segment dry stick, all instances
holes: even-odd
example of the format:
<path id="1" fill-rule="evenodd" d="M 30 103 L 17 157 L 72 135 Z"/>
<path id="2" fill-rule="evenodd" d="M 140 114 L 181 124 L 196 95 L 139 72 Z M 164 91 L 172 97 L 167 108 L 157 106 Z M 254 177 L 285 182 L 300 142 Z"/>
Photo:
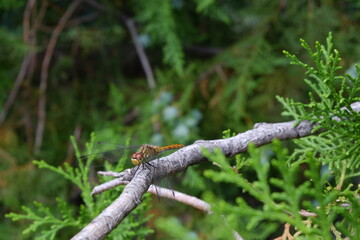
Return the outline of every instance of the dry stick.
<path id="1" fill-rule="evenodd" d="M 135 49 L 139 58 L 146 76 L 147 81 L 150 88 L 150 89 L 154 89 L 156 86 L 156 84 L 152 69 L 147 57 L 146 53 L 143 47 L 140 43 L 139 41 L 139 37 L 134 23 L 131 18 L 128 17 L 121 13 L 119 13 L 119 16 L 123 22 L 124 22 L 130 33 L 133 42 L 135 47 Z M 106 7 L 103 5 L 95 1 L 91 0 L 87 0 L 87 3 L 100 11 L 107 11 Z"/>
<path id="2" fill-rule="evenodd" d="M 42 1 L 41 6 L 38 12 L 36 8 L 33 9 L 33 13 L 32 13 L 34 16 L 33 25 L 31 29 L 27 31 L 24 23 L 24 38 L 26 42 L 29 42 L 29 44 L 33 50 L 32 58 L 30 59 L 30 63 L 29 68 L 27 73 L 27 77 L 28 81 L 31 81 L 35 72 L 37 62 L 35 48 L 36 50 L 36 44 L 37 40 L 36 35 L 38 30 L 41 26 L 41 24 L 47 10 L 48 5 L 48 1 Z M 30 32 L 27 35 L 26 32 Z"/>
<path id="3" fill-rule="evenodd" d="M 154 77 L 153 72 L 151 67 L 144 49 L 142 45 L 140 44 L 138 35 L 134 22 L 129 18 L 125 18 L 125 23 L 127 27 L 128 28 L 136 50 L 138 56 L 140 60 L 146 76 L 150 89 L 154 89 L 156 87 L 156 83 Z"/>
<path id="4" fill-rule="evenodd" d="M 3 123 L 6 117 L 8 112 L 14 101 L 15 100 L 19 90 L 22 83 L 25 78 L 26 74 L 30 61 L 30 60 L 32 57 L 30 52 L 29 54 L 27 54 L 23 61 L 19 72 L 15 82 L 7 100 L 5 104 L 4 105 L 3 110 L 0 115 L 0 125 Z"/>
<path id="5" fill-rule="evenodd" d="M 58 38 L 60 34 L 66 25 L 67 21 L 69 20 L 71 16 L 77 8 L 84 0 L 74 0 L 71 4 L 66 11 L 59 21 L 59 22 L 53 31 L 45 53 L 41 68 L 40 84 L 39 91 L 38 116 L 38 122 L 36 131 L 34 151 L 36 153 L 39 151 L 42 144 L 43 135 L 44 131 L 46 114 L 46 94 L 47 82 L 49 67 Z"/>
<path id="6" fill-rule="evenodd" d="M 286 140 L 299 138 L 308 136 L 313 134 L 312 131 L 315 124 L 311 124 L 310 121 L 303 121 L 294 127 L 295 121 L 290 121 L 281 123 L 263 123 L 255 124 L 254 129 L 239 134 L 231 138 L 207 141 L 197 141 L 193 144 L 185 147 L 168 156 L 164 157 L 152 162 L 154 169 L 151 171 L 145 168 L 141 171 L 134 171 L 134 168 L 126 170 L 118 175 L 125 181 L 130 181 L 116 200 L 71 239 L 103 239 L 132 211 L 140 204 L 142 195 L 147 191 L 154 179 L 161 179 L 173 174 L 184 171 L 187 167 L 207 161 L 202 155 L 202 148 L 206 148 L 211 151 L 215 148 L 219 148 L 227 157 L 232 157 L 245 151 L 250 143 L 254 143 L 258 147 L 270 143 L 273 139 Z M 360 102 L 351 104 L 351 108 L 356 112 L 360 112 Z M 135 176 L 131 174 L 135 172 Z"/>
<path id="7" fill-rule="evenodd" d="M 32 25 L 28 32 L 25 28 L 29 27 L 24 25 L 24 39 L 28 42 L 31 49 L 32 53 L 29 64 L 25 81 L 29 83 L 31 82 L 35 74 L 36 69 L 38 65 L 37 60 L 37 33 L 41 27 L 42 22 L 47 10 L 49 3 L 48 1 L 41 1 L 41 5 L 38 11 L 36 5 L 33 9 L 31 15 Z M 25 128 L 26 135 L 30 145 L 34 145 L 34 137 L 33 131 L 34 127 L 30 118 L 30 112 L 26 111 L 23 111 L 23 116 Z M 27 84 L 25 90 L 24 88 L 25 94 L 25 99 L 29 97 L 31 93 L 38 95 L 34 92 L 32 87 L 29 89 L 30 84 Z"/>
<path id="8" fill-rule="evenodd" d="M 31 20 L 30 22 L 31 14 L 31 13 L 35 6 L 36 1 L 34 0 L 29 0 L 24 11 L 23 28 L 23 38 L 25 42 L 28 42 L 30 39 L 30 34 L 31 36 L 30 30 Z"/>
<path id="9" fill-rule="evenodd" d="M 155 195 L 160 195 L 158 196 L 170 199 L 175 200 L 198 209 L 207 213 L 211 213 L 210 206 L 210 204 L 200 199 L 190 195 L 188 195 L 184 193 L 169 189 L 153 185 L 150 185 L 148 192 L 149 192 Z"/>

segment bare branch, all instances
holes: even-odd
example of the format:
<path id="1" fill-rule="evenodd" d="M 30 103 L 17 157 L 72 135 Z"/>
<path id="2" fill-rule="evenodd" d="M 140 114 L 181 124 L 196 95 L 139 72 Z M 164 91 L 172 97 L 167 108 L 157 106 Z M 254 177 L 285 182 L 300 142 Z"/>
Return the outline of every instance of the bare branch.
<path id="1" fill-rule="evenodd" d="M 21 67 L 15 82 L 10 93 L 8 98 L 5 104 L 4 105 L 3 110 L 0 114 L 0 125 L 3 123 L 6 117 L 9 110 L 16 98 L 18 92 L 22 83 L 25 78 L 28 67 L 30 63 L 31 57 L 32 59 L 32 55 L 30 52 L 24 59 L 22 63 Z"/>
<path id="2" fill-rule="evenodd" d="M 132 19 L 126 17 L 125 22 L 125 23 L 129 31 L 135 47 L 136 51 L 141 63 L 145 73 L 150 89 L 154 89 L 156 86 L 156 84 L 152 69 L 148 60 L 147 56 L 143 47 L 140 43 L 139 41 L 139 37 L 134 23 Z"/>
<path id="3" fill-rule="evenodd" d="M 23 24 L 23 38 L 25 42 L 29 42 L 30 41 L 31 33 L 31 13 L 35 11 L 33 10 L 36 9 L 36 1 L 34 0 L 29 0 L 26 7 L 24 11 Z"/>
<path id="4" fill-rule="evenodd" d="M 135 47 L 136 52 L 139 58 L 146 76 L 147 81 L 150 89 L 154 89 L 156 86 L 156 84 L 153 72 L 147 56 L 145 51 L 143 47 L 139 42 L 139 38 L 136 27 L 132 19 L 125 15 L 125 14 L 118 12 L 118 14 L 121 19 L 125 24 L 130 34 Z M 106 11 L 106 7 L 103 5 L 93 0 L 87 0 L 87 3 L 100 11 Z"/>
<path id="5" fill-rule="evenodd" d="M 207 213 L 211 213 L 210 206 L 210 204 L 200 199 L 193 196 L 188 195 L 184 193 L 169 189 L 153 185 L 151 185 L 147 191 L 155 195 L 157 194 L 161 197 L 162 197 L 174 200 L 180 202 L 198 209 Z"/>
<path id="6" fill-rule="evenodd" d="M 125 181 L 119 178 L 116 178 L 112 180 L 99 185 L 94 187 L 91 193 L 92 197 L 94 195 L 99 194 L 112 188 L 122 185 L 126 185 L 130 182 L 129 181 Z"/>
<path id="7" fill-rule="evenodd" d="M 161 179 L 176 173 L 184 171 L 187 167 L 204 162 L 206 160 L 202 155 L 202 147 L 211 151 L 215 148 L 219 148 L 228 158 L 245 151 L 250 143 L 254 143 L 258 147 L 270 143 L 273 139 L 286 140 L 305 137 L 313 134 L 312 131 L 315 124 L 312 124 L 308 121 L 302 121 L 294 128 L 295 121 L 279 123 L 264 123 L 256 124 L 253 129 L 227 139 L 223 139 L 207 141 L 197 141 L 193 144 L 183 148 L 168 156 L 150 162 L 154 168 L 150 169 L 144 168 L 140 171 L 134 171 L 135 168 L 129 169 L 125 172 L 119 173 L 123 180 L 131 180 L 119 197 L 97 217 L 77 234 L 71 239 L 102 239 L 110 233 L 140 202 L 141 197 L 148 189 L 154 180 Z M 360 102 L 356 102 L 351 105 L 352 109 L 356 112 L 360 112 Z M 130 174 L 135 174 L 132 179 Z"/>

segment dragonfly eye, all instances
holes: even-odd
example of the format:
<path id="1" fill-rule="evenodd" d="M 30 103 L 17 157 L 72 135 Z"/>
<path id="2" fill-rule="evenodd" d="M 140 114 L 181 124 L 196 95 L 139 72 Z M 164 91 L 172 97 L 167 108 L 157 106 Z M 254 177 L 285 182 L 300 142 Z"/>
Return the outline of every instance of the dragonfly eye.
<path id="1" fill-rule="evenodd" d="M 132 159 L 141 160 L 143 158 L 143 154 L 141 153 L 133 153 L 131 156 Z"/>

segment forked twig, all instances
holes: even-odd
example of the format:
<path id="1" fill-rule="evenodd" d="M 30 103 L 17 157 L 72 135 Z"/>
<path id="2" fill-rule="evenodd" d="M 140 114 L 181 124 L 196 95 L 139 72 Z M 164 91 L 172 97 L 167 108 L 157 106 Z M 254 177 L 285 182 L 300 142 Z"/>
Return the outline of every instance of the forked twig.
<path id="1" fill-rule="evenodd" d="M 171 199 L 180 202 L 198 209 L 205 212 L 210 213 L 210 205 L 206 202 L 198 198 L 173 190 L 153 185 L 150 185 L 149 189 L 146 191 L 152 194 L 157 195 L 160 197 Z M 110 181 L 95 187 L 94 188 L 92 192 L 92 195 L 98 194 L 111 188 L 122 185 L 126 185 L 130 182 L 128 181 L 123 181 L 118 178 L 117 178 Z"/>
<path id="2" fill-rule="evenodd" d="M 41 68 L 40 84 L 39 89 L 38 115 L 38 120 L 35 139 L 34 152 L 37 153 L 40 149 L 42 142 L 45 125 L 46 113 L 46 94 L 48 75 L 49 67 L 58 38 L 60 34 L 66 25 L 68 21 L 80 4 L 84 2 L 84 0 L 76 0 L 73 1 L 60 19 L 57 25 L 53 31 L 45 53 Z"/>
<path id="3" fill-rule="evenodd" d="M 210 204 L 200 199 L 193 196 L 188 195 L 184 193 L 162 187 L 156 186 L 152 184 L 147 191 L 148 192 L 159 197 L 166 198 L 185 204 L 198 209 L 209 214 L 213 213 L 210 208 Z M 95 195 L 120 185 L 127 185 L 130 181 L 122 181 L 120 177 L 123 175 L 117 172 L 107 171 L 98 171 L 98 174 L 105 176 L 112 176 L 116 178 L 114 179 L 94 187 L 93 191 L 92 191 L 91 195 Z M 244 239 L 239 235 L 239 233 L 233 230 L 233 235 L 236 240 L 240 240 Z M 226 220 L 223 215 L 223 219 L 227 225 Z"/>
<path id="4" fill-rule="evenodd" d="M 207 213 L 210 213 L 210 204 L 198 198 L 173 190 L 153 185 L 150 185 L 149 189 L 146 191 L 158 196 L 174 200 L 180 202 L 198 209 Z M 91 195 L 95 195 L 120 185 L 127 185 L 130 181 L 125 181 L 118 177 L 120 173 L 112 172 L 105 172 L 99 171 L 98 174 L 108 176 L 112 176 L 117 178 L 114 179 L 94 187 Z"/>

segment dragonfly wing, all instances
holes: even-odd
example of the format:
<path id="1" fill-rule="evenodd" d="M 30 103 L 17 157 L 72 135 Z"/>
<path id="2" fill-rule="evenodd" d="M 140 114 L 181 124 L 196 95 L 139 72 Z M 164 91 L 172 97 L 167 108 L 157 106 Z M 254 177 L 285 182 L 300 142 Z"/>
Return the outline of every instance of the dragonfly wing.
<path id="1" fill-rule="evenodd" d="M 99 154 L 100 156 L 112 162 L 116 162 L 121 158 L 122 154 L 122 152 L 120 151 L 114 150 L 110 150 L 112 151 L 108 151 L 100 153 Z"/>
<path id="2" fill-rule="evenodd" d="M 104 159 L 108 160 L 112 162 L 116 162 L 120 160 L 121 157 L 128 158 L 130 161 L 129 155 L 137 149 L 140 147 L 138 146 L 129 146 L 125 147 L 121 145 L 117 144 L 110 143 L 98 142 L 93 148 L 91 151 L 92 153 L 81 156 L 81 158 L 87 158 L 93 156 L 96 158 L 100 159 Z"/>
<path id="3" fill-rule="evenodd" d="M 148 158 L 146 161 L 147 162 L 158 159 L 165 156 L 169 155 L 174 152 L 178 150 L 179 149 L 167 149 L 169 150 L 164 150 L 157 154 Z"/>

